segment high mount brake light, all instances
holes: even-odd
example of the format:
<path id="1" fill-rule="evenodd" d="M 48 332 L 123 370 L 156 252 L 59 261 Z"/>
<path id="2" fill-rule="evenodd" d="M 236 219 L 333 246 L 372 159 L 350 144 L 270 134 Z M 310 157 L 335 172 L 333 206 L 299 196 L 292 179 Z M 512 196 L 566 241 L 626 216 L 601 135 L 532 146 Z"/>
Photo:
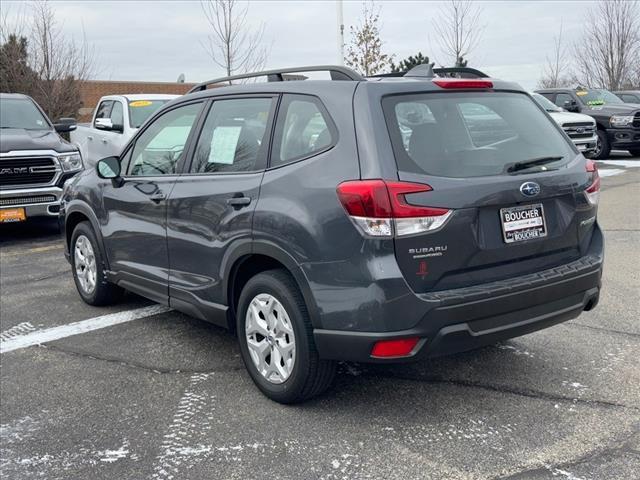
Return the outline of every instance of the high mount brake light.
<path id="1" fill-rule="evenodd" d="M 364 234 L 377 237 L 392 237 L 395 231 L 396 236 L 401 236 L 432 231 L 441 227 L 448 219 L 453 211 L 448 209 L 410 205 L 404 197 L 408 194 L 432 191 L 429 185 L 406 182 L 402 182 L 378 180 L 343 181 L 337 188 L 337 194 L 342 204 L 352 220 Z"/>
<path id="2" fill-rule="evenodd" d="M 586 171 L 592 174 L 591 185 L 584 191 L 585 195 L 589 203 L 594 206 L 598 205 L 600 192 L 601 180 L 598 171 L 597 165 L 595 161 L 588 159 L 586 165 Z"/>
<path id="3" fill-rule="evenodd" d="M 437 79 L 433 80 L 433 83 L 444 89 L 459 89 L 482 88 L 493 88 L 493 84 L 492 81 L 486 80 L 464 79 L 452 78 L 448 78 L 446 79 Z"/>

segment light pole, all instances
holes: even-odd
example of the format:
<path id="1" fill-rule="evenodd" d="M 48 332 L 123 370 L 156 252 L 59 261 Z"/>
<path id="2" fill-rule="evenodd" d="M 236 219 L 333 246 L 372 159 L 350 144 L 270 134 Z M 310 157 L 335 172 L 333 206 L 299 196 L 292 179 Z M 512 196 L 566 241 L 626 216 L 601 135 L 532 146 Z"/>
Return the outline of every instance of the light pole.
<path id="1" fill-rule="evenodd" d="M 344 65 L 344 32 L 343 9 L 343 0 L 336 0 L 337 16 L 337 31 L 338 53 L 338 65 Z"/>

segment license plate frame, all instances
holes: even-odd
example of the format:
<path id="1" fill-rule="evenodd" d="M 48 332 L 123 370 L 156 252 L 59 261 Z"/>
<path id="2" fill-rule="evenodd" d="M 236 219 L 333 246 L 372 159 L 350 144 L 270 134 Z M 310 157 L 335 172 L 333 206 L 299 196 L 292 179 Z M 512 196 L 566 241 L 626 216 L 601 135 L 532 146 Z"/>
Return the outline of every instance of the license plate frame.
<path id="1" fill-rule="evenodd" d="M 26 212 L 24 207 L 17 207 L 15 208 L 4 208 L 0 209 L 0 223 L 15 223 L 25 221 L 27 220 Z"/>
<path id="2" fill-rule="evenodd" d="M 508 244 L 517 243 L 546 237 L 548 233 L 546 221 L 544 213 L 544 207 L 542 203 L 531 204 L 511 207 L 501 208 L 499 213 L 504 242 Z M 536 211 L 535 215 L 530 214 L 523 216 L 518 214 L 526 211 Z M 515 214 L 517 218 L 506 216 Z"/>

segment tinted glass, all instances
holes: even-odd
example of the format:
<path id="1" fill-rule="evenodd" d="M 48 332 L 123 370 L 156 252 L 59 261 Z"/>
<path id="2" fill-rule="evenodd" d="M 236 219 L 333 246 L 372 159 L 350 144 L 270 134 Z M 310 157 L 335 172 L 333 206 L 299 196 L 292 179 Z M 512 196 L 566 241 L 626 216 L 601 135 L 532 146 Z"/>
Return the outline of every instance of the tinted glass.
<path id="1" fill-rule="evenodd" d="M 537 93 L 533 93 L 532 96 L 540 106 L 549 112 L 560 112 L 564 110 L 557 106 L 545 97 Z"/>
<path id="2" fill-rule="evenodd" d="M 208 115 L 197 145 L 195 156 L 191 171 L 195 173 L 209 173 L 253 171 L 263 166 L 268 143 L 267 126 L 273 101 L 271 98 L 247 98 L 215 101 Z"/>
<path id="3" fill-rule="evenodd" d="M 506 174 L 506 168 L 516 162 L 542 157 L 561 157 L 561 160 L 546 164 L 545 169 L 558 168 L 576 156 L 570 144 L 529 96 L 522 94 L 501 92 L 469 93 L 460 93 L 397 95 L 383 99 L 383 105 L 398 167 L 402 171 L 457 178 Z"/>
<path id="4" fill-rule="evenodd" d="M 575 93 L 583 104 L 590 106 L 596 106 L 608 104 L 619 104 L 624 103 L 622 100 L 612 93 L 606 90 L 598 89 L 586 89 L 584 90 L 577 90 Z"/>
<path id="5" fill-rule="evenodd" d="M 0 128 L 17 128 L 31 130 L 48 130 L 51 128 L 46 119 L 35 105 L 30 99 L 10 98 L 0 100 Z"/>
<path id="6" fill-rule="evenodd" d="M 176 108 L 162 115 L 149 125 L 136 141 L 133 151 L 129 175 L 160 175 L 176 173 L 176 167 L 182 156 L 190 132 L 201 108 L 201 103 Z"/>
<path id="7" fill-rule="evenodd" d="M 123 110 L 122 103 L 119 101 L 114 102 L 110 117 L 113 125 L 123 125 L 124 121 L 123 114 Z"/>
<path id="8" fill-rule="evenodd" d="M 564 108 L 565 106 L 565 102 L 570 102 L 574 99 L 569 94 L 563 93 L 559 93 L 556 97 L 555 104 L 560 107 Z"/>
<path id="9" fill-rule="evenodd" d="M 104 118 L 109 118 L 113 102 L 114 101 L 109 100 L 109 101 L 102 101 L 98 107 L 95 118 L 97 119 Z"/>
<path id="10" fill-rule="evenodd" d="M 129 110 L 130 122 L 131 128 L 138 128 L 154 113 L 163 105 L 169 101 L 167 100 L 137 100 L 135 101 L 130 101 L 128 105 Z"/>
<path id="11" fill-rule="evenodd" d="M 333 144 L 334 140 L 328 117 L 319 100 L 314 97 L 302 95 L 285 95 L 278 115 L 276 139 L 274 149 L 274 153 L 271 160 L 271 166 L 275 166 L 306 157 L 325 149 Z"/>

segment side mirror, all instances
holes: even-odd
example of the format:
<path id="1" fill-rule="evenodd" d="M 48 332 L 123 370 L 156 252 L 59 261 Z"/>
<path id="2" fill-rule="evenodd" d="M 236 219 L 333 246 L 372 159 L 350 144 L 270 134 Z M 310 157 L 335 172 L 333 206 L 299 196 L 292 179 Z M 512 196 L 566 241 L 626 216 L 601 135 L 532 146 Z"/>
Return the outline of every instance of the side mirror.
<path id="1" fill-rule="evenodd" d="M 76 120 L 73 118 L 60 118 L 54 125 L 54 129 L 59 133 L 67 133 L 76 130 L 77 126 Z"/>
<path id="2" fill-rule="evenodd" d="M 567 111 L 572 112 L 580 112 L 580 108 L 575 100 L 569 100 L 564 102 L 564 107 Z"/>
<path id="3" fill-rule="evenodd" d="M 111 179 L 114 187 L 120 187 L 124 182 L 121 176 L 121 169 L 120 160 L 118 156 L 112 156 L 101 159 L 96 166 L 97 173 L 100 178 L 107 179 Z"/>
<path id="4" fill-rule="evenodd" d="M 97 118 L 94 123 L 96 128 L 98 129 L 107 130 L 112 130 L 113 125 L 111 119 L 109 118 Z"/>

